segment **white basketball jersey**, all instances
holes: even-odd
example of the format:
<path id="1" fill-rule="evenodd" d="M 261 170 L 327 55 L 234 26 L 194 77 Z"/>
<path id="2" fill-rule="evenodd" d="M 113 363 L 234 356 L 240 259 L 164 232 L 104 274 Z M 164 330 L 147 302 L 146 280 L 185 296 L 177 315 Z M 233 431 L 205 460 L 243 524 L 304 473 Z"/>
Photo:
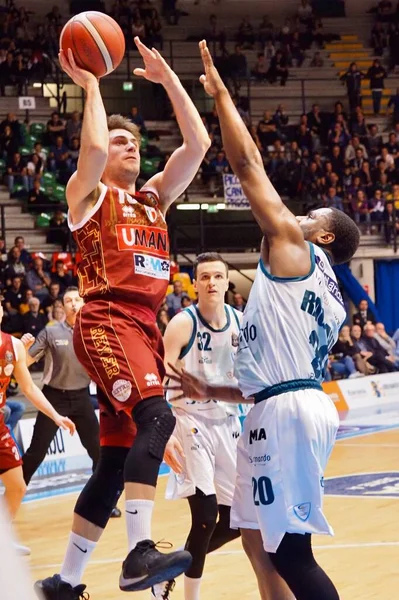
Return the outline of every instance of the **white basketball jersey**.
<path id="1" fill-rule="evenodd" d="M 270 386 L 297 379 L 312 379 L 322 383 L 330 349 L 336 341 L 339 330 L 345 319 L 346 313 L 335 275 L 326 253 L 319 247 L 310 242 L 311 269 L 307 276 L 295 278 L 279 278 L 270 274 L 268 267 L 260 259 L 255 279 L 243 317 L 234 372 L 244 397 L 257 393 Z"/>
<path id="2" fill-rule="evenodd" d="M 184 311 L 192 321 L 192 331 L 189 343 L 183 350 L 179 358 L 188 372 L 205 380 L 211 384 L 237 387 L 237 381 L 234 376 L 234 361 L 237 349 L 242 314 L 225 303 L 226 324 L 220 331 L 211 327 L 202 316 L 197 306 L 189 307 Z M 237 415 L 241 412 L 239 405 L 227 403 L 213 398 L 205 402 L 198 402 L 188 399 L 173 400 L 174 394 L 168 392 L 167 399 L 174 407 L 178 407 L 189 413 L 199 413 L 204 417 L 212 419 L 219 419 L 231 415 Z"/>

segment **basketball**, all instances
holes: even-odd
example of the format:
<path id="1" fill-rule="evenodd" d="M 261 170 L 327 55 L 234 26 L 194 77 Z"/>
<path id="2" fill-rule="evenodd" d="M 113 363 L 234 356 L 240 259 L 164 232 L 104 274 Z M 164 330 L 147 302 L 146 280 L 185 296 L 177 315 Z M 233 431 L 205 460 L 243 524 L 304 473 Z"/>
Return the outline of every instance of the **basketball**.
<path id="1" fill-rule="evenodd" d="M 118 67 L 122 60 L 125 52 L 125 41 L 123 33 L 117 22 L 107 15 L 96 11 L 87 11 L 72 17 L 65 25 L 60 36 L 60 47 L 68 57 L 67 49 L 71 47 L 77 66 L 91 72 L 97 77 L 102 77 L 110 73 Z"/>

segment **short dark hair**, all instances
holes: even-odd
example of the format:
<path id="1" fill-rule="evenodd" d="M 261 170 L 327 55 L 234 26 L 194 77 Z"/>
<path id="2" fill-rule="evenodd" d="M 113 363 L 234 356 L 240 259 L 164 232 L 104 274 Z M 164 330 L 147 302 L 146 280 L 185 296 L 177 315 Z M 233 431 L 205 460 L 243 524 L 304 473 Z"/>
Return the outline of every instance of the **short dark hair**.
<path id="1" fill-rule="evenodd" d="M 360 239 L 360 234 L 359 229 L 353 220 L 341 210 L 334 208 L 330 208 L 331 212 L 329 223 L 329 229 L 335 236 L 335 240 L 325 248 L 331 252 L 333 258 L 334 264 L 340 264 L 348 262 L 354 255 L 358 247 Z"/>
<path id="2" fill-rule="evenodd" d="M 226 271 L 227 276 L 228 274 L 228 264 L 219 253 L 213 252 L 206 252 L 198 255 L 197 256 L 194 262 L 194 279 L 196 279 L 198 266 L 199 264 L 220 261 L 225 265 Z"/>
<path id="3" fill-rule="evenodd" d="M 77 286 L 68 286 L 65 291 L 64 295 L 68 293 L 69 292 L 73 292 L 71 291 L 76 292 L 74 291 L 79 292 L 79 290 Z"/>

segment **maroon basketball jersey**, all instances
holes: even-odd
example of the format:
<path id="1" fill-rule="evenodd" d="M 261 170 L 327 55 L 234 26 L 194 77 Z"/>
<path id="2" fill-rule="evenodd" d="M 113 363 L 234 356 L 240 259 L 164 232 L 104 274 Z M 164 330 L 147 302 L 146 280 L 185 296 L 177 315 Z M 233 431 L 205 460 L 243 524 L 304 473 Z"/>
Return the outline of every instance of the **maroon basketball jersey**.
<path id="1" fill-rule="evenodd" d="M 137 192 L 133 197 L 119 188 L 108 188 L 100 183 L 102 189 L 99 199 L 90 211 L 79 224 L 69 224 L 82 256 L 78 271 L 80 295 L 86 300 L 112 294 L 115 300 L 126 301 L 149 309 L 156 314 L 165 296 L 169 282 L 170 265 L 169 252 L 169 241 L 166 222 L 160 210 L 158 198 L 151 192 Z"/>
<path id="2" fill-rule="evenodd" d="M 16 362 L 16 356 L 11 335 L 1 332 L 0 333 L 1 344 L 0 347 L 0 408 L 2 408 L 6 401 L 6 393 Z"/>

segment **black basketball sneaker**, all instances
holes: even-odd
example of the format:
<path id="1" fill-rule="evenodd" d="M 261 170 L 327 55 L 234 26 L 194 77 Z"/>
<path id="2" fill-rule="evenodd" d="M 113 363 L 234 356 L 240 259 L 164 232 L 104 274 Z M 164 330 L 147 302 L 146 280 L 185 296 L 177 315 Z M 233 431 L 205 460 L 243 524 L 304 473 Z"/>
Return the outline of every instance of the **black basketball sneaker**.
<path id="1" fill-rule="evenodd" d="M 36 582 L 34 588 L 38 593 L 39 598 L 44 598 L 46 600 L 89 600 L 89 593 L 85 592 L 86 586 L 83 584 L 73 587 L 69 583 L 62 581 L 60 575 L 56 574 L 51 577 Z"/>

